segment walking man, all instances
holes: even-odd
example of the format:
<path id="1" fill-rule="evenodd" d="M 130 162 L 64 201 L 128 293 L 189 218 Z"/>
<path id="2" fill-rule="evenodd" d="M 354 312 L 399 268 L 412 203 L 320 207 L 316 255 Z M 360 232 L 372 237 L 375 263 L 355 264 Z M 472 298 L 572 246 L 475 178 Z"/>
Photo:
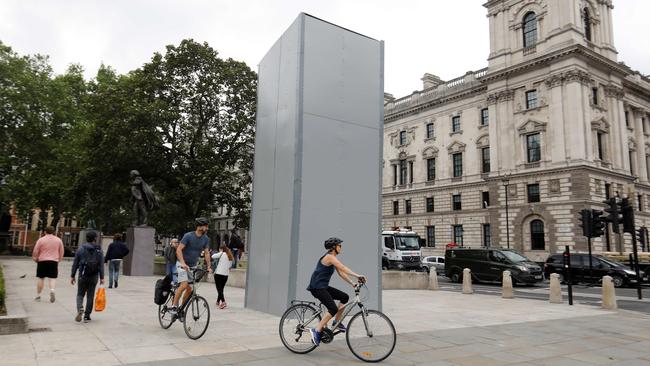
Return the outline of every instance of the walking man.
<path id="1" fill-rule="evenodd" d="M 171 239 L 170 244 L 165 248 L 164 255 L 166 262 L 166 275 L 170 275 L 172 279 L 172 283 L 176 283 L 177 279 L 176 263 L 177 261 L 176 251 L 179 243 L 178 239 L 174 238 L 175 239 Z"/>
<path id="2" fill-rule="evenodd" d="M 76 302 L 78 311 L 75 320 L 79 323 L 83 318 L 84 324 L 91 320 L 90 315 L 93 309 L 95 290 L 99 277 L 100 284 L 104 285 L 104 277 L 103 254 L 100 246 L 96 244 L 97 232 L 91 231 L 86 234 L 86 242 L 77 250 L 72 267 L 71 278 L 71 284 L 75 285 L 75 276 L 78 269 L 79 275 L 77 285 L 77 293 Z M 86 298 L 86 306 L 84 311 L 83 302 L 85 296 Z"/>
<path id="3" fill-rule="evenodd" d="M 237 233 L 237 231 L 234 227 L 231 231 L 230 241 L 229 246 L 230 251 L 231 251 L 234 258 L 232 262 L 231 268 L 236 268 L 239 257 L 239 250 L 242 245 L 241 239 Z"/>
<path id="4" fill-rule="evenodd" d="M 114 241 L 109 245 L 104 261 L 105 264 L 108 263 L 109 279 L 109 288 L 115 287 L 116 288 L 118 287 L 118 283 L 120 267 L 123 258 L 128 255 L 130 251 L 122 240 L 122 235 L 118 233 L 114 235 Z"/>
<path id="5" fill-rule="evenodd" d="M 58 264 L 62 259 L 64 255 L 64 249 L 63 244 L 60 238 L 54 235 L 55 230 L 53 226 L 48 226 L 45 230 L 46 234 L 37 241 L 32 253 L 32 258 L 37 264 L 37 295 L 34 301 L 40 301 L 41 297 L 41 293 L 44 287 L 44 279 L 48 278 L 50 293 L 50 302 L 55 302 L 55 292 L 56 280 L 58 276 Z"/>

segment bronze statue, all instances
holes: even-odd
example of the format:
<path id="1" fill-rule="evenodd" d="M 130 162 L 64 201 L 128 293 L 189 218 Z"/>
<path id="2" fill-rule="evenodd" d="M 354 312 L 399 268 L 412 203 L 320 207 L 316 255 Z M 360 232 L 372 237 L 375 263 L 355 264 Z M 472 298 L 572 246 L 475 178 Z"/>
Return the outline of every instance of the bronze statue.
<path id="1" fill-rule="evenodd" d="M 134 200 L 134 204 L 133 208 L 134 216 L 133 226 L 147 226 L 148 218 L 148 211 L 152 211 L 160 208 L 158 199 L 151 188 L 142 178 L 137 170 L 133 170 L 130 172 L 131 184 L 131 193 Z"/>

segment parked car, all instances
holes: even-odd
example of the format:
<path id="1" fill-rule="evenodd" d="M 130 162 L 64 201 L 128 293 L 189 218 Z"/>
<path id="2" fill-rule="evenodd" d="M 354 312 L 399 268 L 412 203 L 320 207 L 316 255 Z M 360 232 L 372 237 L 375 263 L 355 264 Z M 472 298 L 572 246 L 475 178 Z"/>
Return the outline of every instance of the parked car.
<path id="1" fill-rule="evenodd" d="M 543 273 L 541 267 L 536 263 L 515 251 L 508 249 L 475 249 L 460 247 L 447 249 L 445 253 L 445 275 L 454 282 L 462 282 L 462 277 L 463 269 L 468 267 L 471 271 L 473 280 L 477 281 L 502 282 L 502 272 L 508 270 L 511 274 L 513 284 L 534 284 L 543 281 Z"/>
<path id="2" fill-rule="evenodd" d="M 615 287 L 620 287 L 637 283 L 636 273 L 626 266 L 617 262 L 608 259 L 600 255 L 592 255 L 592 267 L 591 272 L 589 266 L 589 254 L 572 253 L 570 257 L 571 265 L 571 276 L 572 282 L 581 282 L 596 283 L 602 280 L 602 277 L 606 275 L 611 276 Z M 544 271 L 546 278 L 550 278 L 551 273 L 555 273 L 559 274 L 561 283 L 566 281 L 565 275 L 563 254 L 553 254 L 548 257 L 544 265 Z"/>
<path id="3" fill-rule="evenodd" d="M 421 268 L 427 272 L 430 272 L 430 268 L 435 267 L 436 271 L 439 273 L 444 273 L 445 263 L 445 258 L 441 256 L 427 256 L 422 259 L 421 264 Z"/>

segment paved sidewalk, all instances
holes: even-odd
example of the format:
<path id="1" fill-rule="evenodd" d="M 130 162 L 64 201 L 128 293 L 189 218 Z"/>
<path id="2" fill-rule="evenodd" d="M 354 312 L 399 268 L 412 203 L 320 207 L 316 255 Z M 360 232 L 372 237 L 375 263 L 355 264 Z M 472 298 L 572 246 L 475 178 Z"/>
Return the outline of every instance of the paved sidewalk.
<path id="1" fill-rule="evenodd" d="M 119 289 L 108 289 L 107 310 L 102 313 L 95 313 L 90 324 L 75 323 L 75 288 L 68 283 L 70 261 L 61 264 L 56 303 L 33 301 L 35 284 L 34 277 L 35 265 L 29 260 L 2 258 L 0 263 L 4 266 L 9 298 L 20 300 L 30 318 L 31 334 L 0 336 L 1 365 L 115 365 L 137 363 L 178 365 L 180 357 L 184 366 L 201 365 L 347 364 L 358 363 L 342 340 L 321 347 L 309 355 L 293 355 L 283 348 L 277 334 L 278 317 L 243 308 L 244 290 L 234 288 L 225 288 L 230 309 L 220 311 L 213 306 L 210 326 L 204 337 L 197 341 L 189 340 L 178 323 L 168 330 L 161 329 L 157 321 L 157 307 L 153 302 L 153 284 L 156 277 L 122 277 Z M 469 295 L 440 291 L 396 291 L 383 291 L 384 311 L 394 322 L 398 332 L 398 346 L 394 354 L 384 363 L 391 365 L 501 365 L 513 363 L 536 365 L 650 365 L 650 318 L 636 313 L 603 311 L 592 307 L 549 304 L 538 300 L 514 299 L 508 300 L 486 295 Z M 198 292 L 213 302 L 217 293 L 211 284 L 204 284 Z"/>

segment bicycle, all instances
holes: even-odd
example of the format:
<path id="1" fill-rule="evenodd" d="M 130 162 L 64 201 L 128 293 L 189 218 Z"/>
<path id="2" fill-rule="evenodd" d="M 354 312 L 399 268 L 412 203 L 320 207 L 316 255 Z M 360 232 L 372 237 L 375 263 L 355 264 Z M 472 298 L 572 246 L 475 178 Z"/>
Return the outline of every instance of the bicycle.
<path id="1" fill-rule="evenodd" d="M 190 284 L 190 295 L 184 303 L 178 308 L 178 315 L 169 314 L 168 311 L 172 306 L 173 299 L 178 286 L 177 284 L 173 285 L 165 304 L 159 305 L 158 316 L 159 323 L 163 329 L 168 329 L 178 318 L 183 324 L 184 330 L 187 336 L 192 340 L 196 340 L 202 337 L 206 331 L 208 327 L 210 319 L 210 308 L 207 300 L 197 294 L 197 285 L 208 271 L 195 267 L 190 269 L 193 275 L 194 282 Z"/>
<path id="2" fill-rule="evenodd" d="M 366 362 L 379 362 L 390 356 L 396 344 L 396 331 L 390 319 L 382 313 L 376 310 L 370 310 L 365 307 L 359 295 L 362 287 L 367 287 L 363 284 L 356 284 L 354 288 L 355 296 L 354 301 L 346 304 L 340 321 L 333 323 L 332 328 L 337 329 L 338 325 L 343 322 L 355 306 L 359 307 L 360 311 L 351 317 L 347 325 L 346 340 L 349 350 L 359 359 Z M 320 321 L 323 315 L 327 310 L 321 302 L 318 310 L 315 302 L 297 300 L 293 300 L 290 306 L 281 317 L 279 328 L 279 334 L 282 342 L 287 349 L 294 353 L 305 354 L 314 350 L 317 346 L 312 343 L 310 333 L 310 328 L 314 328 Z M 326 344 L 332 342 L 335 336 L 343 331 L 338 330 L 334 331 L 326 327 L 321 332 L 321 342 Z"/>

